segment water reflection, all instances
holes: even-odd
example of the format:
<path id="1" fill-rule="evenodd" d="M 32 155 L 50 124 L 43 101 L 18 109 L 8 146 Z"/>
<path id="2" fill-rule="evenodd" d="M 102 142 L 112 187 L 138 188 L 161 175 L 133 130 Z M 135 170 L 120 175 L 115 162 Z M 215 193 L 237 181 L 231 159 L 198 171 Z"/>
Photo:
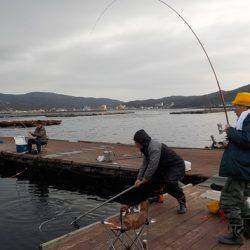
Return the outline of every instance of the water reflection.
<path id="1" fill-rule="evenodd" d="M 85 190 L 79 187 L 75 187 L 73 191 L 71 187 L 64 186 L 64 188 L 50 185 L 46 183 L 24 180 L 20 180 L 5 178 L 0 178 L 0 188 L 1 192 L 0 201 L 0 229 L 1 249 L 9 249 L 13 250 L 18 249 L 36 249 L 41 243 L 75 230 L 69 223 L 83 211 L 86 211 L 102 203 L 106 198 L 100 198 L 94 194 L 90 194 L 88 188 L 88 194 L 85 193 Z M 81 221 L 80 225 L 84 226 L 104 218 L 117 212 L 119 205 L 113 202 L 101 210 L 89 215 Z M 44 225 L 42 234 L 39 230 L 39 226 L 43 221 L 56 218 L 50 222 Z"/>

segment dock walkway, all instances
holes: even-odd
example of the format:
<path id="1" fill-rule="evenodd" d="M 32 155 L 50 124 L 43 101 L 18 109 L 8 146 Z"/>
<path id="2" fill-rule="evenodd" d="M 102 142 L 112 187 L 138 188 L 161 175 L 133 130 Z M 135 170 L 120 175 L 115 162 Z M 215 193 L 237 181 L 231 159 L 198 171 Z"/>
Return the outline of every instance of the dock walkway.
<path id="1" fill-rule="evenodd" d="M 206 207 L 207 201 L 199 196 L 208 189 L 197 186 L 186 189 L 185 193 L 186 193 L 188 204 L 188 212 L 184 215 L 178 215 L 176 212 L 176 202 L 172 197 L 168 196 L 164 204 L 153 204 L 150 208 L 150 218 L 155 220 L 155 223 L 151 224 L 149 228 L 148 239 L 148 249 L 160 250 L 171 249 L 191 249 L 195 250 L 218 249 L 250 249 L 250 241 L 247 241 L 245 245 L 240 248 L 219 245 L 216 238 L 220 234 L 224 234 L 228 232 L 226 222 L 218 216 L 210 214 Z M 108 238 L 107 233 L 101 223 L 96 223 L 92 225 L 73 232 L 69 234 L 43 244 L 39 247 L 43 250 L 70 250 L 91 249 L 96 250 L 107 249 L 108 243 Z"/>
<path id="2" fill-rule="evenodd" d="M 141 155 L 135 147 L 131 145 L 117 144 L 97 142 L 87 142 L 81 141 L 73 142 L 61 140 L 50 140 L 46 149 L 41 155 L 18 154 L 17 155 L 13 138 L 7 137 L 0 137 L 0 140 L 5 143 L 0 144 L 0 158 L 2 161 L 23 163 L 27 166 L 41 166 L 49 168 L 53 168 L 66 169 L 75 173 L 94 175 L 108 176 L 132 179 L 136 176 L 141 163 L 142 162 Z M 208 178 L 217 174 L 220 161 L 222 155 L 222 151 L 218 150 L 199 149 L 189 148 L 174 148 L 175 151 L 182 156 L 184 160 L 190 161 L 192 164 L 192 170 L 186 175 L 199 177 Z M 115 154 L 115 160 L 111 163 L 101 163 L 96 160 L 98 156 L 102 154 L 104 150 L 112 150 Z"/>

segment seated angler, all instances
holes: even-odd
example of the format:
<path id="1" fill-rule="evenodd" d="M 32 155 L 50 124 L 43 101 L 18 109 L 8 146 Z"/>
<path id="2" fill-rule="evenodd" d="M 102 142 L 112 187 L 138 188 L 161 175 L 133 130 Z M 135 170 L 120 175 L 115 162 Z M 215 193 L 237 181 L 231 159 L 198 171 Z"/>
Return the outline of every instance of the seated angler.
<path id="1" fill-rule="evenodd" d="M 31 138 L 29 138 L 28 141 L 28 153 L 31 153 L 32 151 L 32 145 L 34 144 L 36 145 L 38 154 L 42 153 L 41 152 L 41 147 L 46 144 L 47 144 L 48 139 L 46 133 L 46 131 L 41 121 L 40 120 L 37 124 L 35 131 L 32 133 L 33 132 L 29 132 L 29 135 L 33 137 Z"/>
<path id="2" fill-rule="evenodd" d="M 177 211 L 180 215 L 186 213 L 186 203 L 185 196 L 182 189 L 179 187 L 178 182 L 185 174 L 185 165 L 183 159 L 179 156 L 171 149 L 164 144 L 152 139 L 144 130 L 140 130 L 135 133 L 134 138 L 135 143 L 138 148 L 143 154 L 143 163 L 139 171 L 135 184 L 136 188 L 130 191 L 127 195 L 124 203 L 130 205 L 134 205 L 138 204 L 155 195 L 157 191 L 165 187 L 167 192 L 172 196 L 177 199 L 179 203 L 179 207 Z"/>

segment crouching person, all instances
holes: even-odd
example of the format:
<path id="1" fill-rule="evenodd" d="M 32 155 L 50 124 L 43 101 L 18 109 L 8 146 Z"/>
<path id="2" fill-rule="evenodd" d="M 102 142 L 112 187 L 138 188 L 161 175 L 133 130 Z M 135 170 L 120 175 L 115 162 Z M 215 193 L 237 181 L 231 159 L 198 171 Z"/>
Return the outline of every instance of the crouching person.
<path id="1" fill-rule="evenodd" d="M 250 238 L 250 210 L 248 202 L 247 204 L 247 199 L 250 195 L 250 93 L 239 93 L 233 103 L 235 107 L 235 112 L 238 117 L 238 120 L 235 128 L 228 126 L 225 129 L 229 142 L 228 146 L 226 149 L 222 158 L 220 170 L 220 176 L 229 177 L 221 193 L 221 207 L 225 214 L 229 222 L 230 234 L 224 236 L 220 236 L 218 239 L 220 243 L 231 245 L 240 245 L 244 244 L 242 234 L 247 238 Z"/>
<path id="2" fill-rule="evenodd" d="M 181 157 L 177 155 L 174 151 L 169 148 L 164 144 L 152 139 L 144 130 L 138 130 L 134 136 L 134 140 L 136 145 L 143 154 L 143 163 L 139 171 L 137 179 L 135 183 L 136 188 L 128 193 L 127 198 L 130 203 L 129 205 L 134 205 L 146 200 L 150 197 L 155 196 L 155 192 L 165 187 L 168 193 L 175 198 L 176 198 L 179 203 L 179 207 L 177 211 L 180 215 L 186 213 L 186 203 L 185 196 L 182 189 L 179 187 L 178 182 L 185 174 L 185 166 L 184 162 Z"/>
<path id="3" fill-rule="evenodd" d="M 32 133 L 33 132 L 29 132 L 29 133 L 33 138 L 28 139 L 28 153 L 31 153 L 32 151 L 32 145 L 34 144 L 36 145 L 38 154 L 42 153 L 41 152 L 41 147 L 46 144 L 47 144 L 48 139 L 46 133 L 46 131 L 42 123 L 43 122 L 38 122 L 35 131 Z"/>

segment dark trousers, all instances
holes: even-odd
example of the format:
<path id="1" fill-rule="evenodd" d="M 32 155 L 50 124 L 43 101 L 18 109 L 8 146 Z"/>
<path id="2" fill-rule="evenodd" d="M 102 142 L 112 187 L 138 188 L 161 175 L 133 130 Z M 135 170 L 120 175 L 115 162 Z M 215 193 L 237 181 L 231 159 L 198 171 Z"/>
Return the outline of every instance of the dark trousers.
<path id="1" fill-rule="evenodd" d="M 127 205 L 132 206 L 136 205 L 146 200 L 151 197 L 153 197 L 160 193 L 161 193 L 165 186 L 165 188 L 168 194 L 172 196 L 178 200 L 178 202 L 186 202 L 185 197 L 185 195 L 183 191 L 179 186 L 178 181 L 170 181 L 163 184 L 158 183 L 154 182 L 151 182 L 145 183 L 140 186 L 137 188 L 135 188 L 126 194 L 121 197 L 120 200 L 122 203 Z"/>
<path id="2" fill-rule="evenodd" d="M 35 144 L 37 148 L 38 153 L 42 152 L 41 151 L 41 146 L 46 144 L 47 143 L 43 141 L 38 138 L 34 138 L 36 139 L 28 139 L 28 152 L 31 153 L 32 151 L 32 145 Z"/>

